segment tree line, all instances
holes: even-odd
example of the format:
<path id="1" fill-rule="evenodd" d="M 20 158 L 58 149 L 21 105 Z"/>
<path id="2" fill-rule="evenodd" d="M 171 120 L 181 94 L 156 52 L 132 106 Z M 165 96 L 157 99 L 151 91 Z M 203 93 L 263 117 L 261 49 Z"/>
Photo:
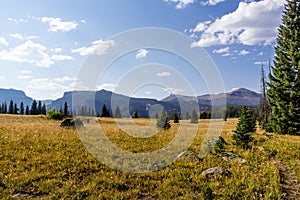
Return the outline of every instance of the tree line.
<path id="1" fill-rule="evenodd" d="M 18 105 L 12 100 L 11 99 L 9 103 L 8 106 L 6 101 L 1 104 L 0 109 L 0 113 L 3 114 L 11 114 L 30 115 L 37 115 L 42 114 L 46 115 L 47 112 L 45 103 L 42 104 L 42 103 L 43 102 L 34 100 L 31 105 L 31 107 L 30 108 L 27 104 L 25 108 L 25 106 L 23 102 L 20 103 L 19 108 Z"/>

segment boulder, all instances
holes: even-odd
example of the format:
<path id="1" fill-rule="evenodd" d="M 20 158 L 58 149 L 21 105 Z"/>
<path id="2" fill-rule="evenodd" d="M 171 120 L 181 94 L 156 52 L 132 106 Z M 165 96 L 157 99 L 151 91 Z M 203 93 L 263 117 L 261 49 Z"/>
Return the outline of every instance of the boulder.
<path id="1" fill-rule="evenodd" d="M 241 163 L 245 163 L 247 162 L 246 159 L 245 159 L 239 155 L 235 154 L 236 153 L 226 152 L 221 152 L 219 155 L 223 160 L 228 161 L 235 161 Z"/>
<path id="2" fill-rule="evenodd" d="M 193 151 L 188 150 L 184 152 L 183 152 L 177 156 L 178 157 L 174 160 L 184 160 L 188 162 L 197 162 L 201 160 Z"/>
<path id="3" fill-rule="evenodd" d="M 65 119 L 61 122 L 60 126 L 63 127 L 67 127 L 82 128 L 83 126 L 83 122 L 78 118 L 74 119 L 68 118 L 66 119 Z"/>
<path id="4" fill-rule="evenodd" d="M 202 158 L 205 157 L 207 153 L 212 153 L 212 151 L 217 143 L 218 143 L 218 148 L 221 147 L 225 147 L 223 146 L 227 144 L 225 140 L 220 136 L 219 136 L 217 137 L 216 137 L 212 139 L 208 140 L 204 142 L 199 153 L 198 157 Z"/>
<path id="5" fill-rule="evenodd" d="M 78 128 L 82 128 L 83 126 L 83 122 L 78 118 L 77 118 L 73 120 L 74 124 L 75 127 Z"/>
<path id="6" fill-rule="evenodd" d="M 201 173 L 201 175 L 205 176 L 207 178 L 214 178 L 216 176 L 230 176 L 232 173 L 228 170 L 222 167 L 213 167 L 215 168 L 211 168 L 206 170 Z"/>
<path id="7" fill-rule="evenodd" d="M 68 119 L 64 119 L 61 123 L 60 126 L 63 127 L 67 127 L 74 126 L 74 124 L 73 119 L 70 118 L 66 118 Z"/>

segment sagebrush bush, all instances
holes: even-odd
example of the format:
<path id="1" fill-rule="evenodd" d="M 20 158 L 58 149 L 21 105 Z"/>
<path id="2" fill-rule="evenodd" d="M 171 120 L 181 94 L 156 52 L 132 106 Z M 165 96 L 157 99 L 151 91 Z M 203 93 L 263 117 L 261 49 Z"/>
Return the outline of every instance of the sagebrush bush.
<path id="1" fill-rule="evenodd" d="M 59 120 L 63 119 L 63 117 L 62 113 L 54 110 L 49 110 L 47 114 L 47 119 Z"/>

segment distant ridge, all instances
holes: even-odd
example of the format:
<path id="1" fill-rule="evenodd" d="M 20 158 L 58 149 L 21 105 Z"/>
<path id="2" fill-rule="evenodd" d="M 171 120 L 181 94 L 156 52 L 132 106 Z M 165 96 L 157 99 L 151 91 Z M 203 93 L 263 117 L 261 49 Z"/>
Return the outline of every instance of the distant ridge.
<path id="1" fill-rule="evenodd" d="M 82 105 L 90 106 L 95 105 L 95 114 L 101 114 L 102 107 L 104 104 L 112 111 L 111 99 L 113 98 L 116 103 L 120 108 L 122 113 L 125 113 L 123 117 L 129 117 L 132 113 L 137 111 L 140 117 L 149 117 L 149 108 L 153 105 L 159 104 L 164 107 L 169 112 L 180 112 L 181 108 L 180 107 L 179 100 L 190 107 L 184 108 L 187 110 L 192 109 L 198 101 L 198 105 L 201 110 L 210 109 L 212 100 L 218 104 L 219 100 L 226 95 L 227 105 L 230 106 L 242 106 L 240 105 L 254 106 L 258 105 L 260 100 L 260 94 L 244 88 L 240 88 L 229 92 L 217 94 L 207 94 L 196 97 L 171 94 L 167 97 L 159 101 L 159 100 L 148 98 L 134 98 L 104 90 L 96 91 L 69 91 L 64 93 L 63 97 L 53 100 L 47 100 L 43 103 L 47 104 L 47 109 L 53 109 L 58 110 L 64 105 L 64 101 L 68 103 L 70 109 L 73 107 L 80 111 Z M 12 89 L 0 89 L 0 103 L 7 102 L 7 105 L 11 99 L 19 106 L 20 102 L 30 106 L 33 100 L 32 98 L 27 96 L 23 91 Z M 73 106 L 72 97 L 74 94 L 81 102 Z M 129 104 L 129 110 L 126 110 Z M 96 99 L 94 103 L 94 99 Z"/>
<path id="2" fill-rule="evenodd" d="M 0 87 L 0 103 L 2 103 L 6 102 L 8 106 L 10 100 L 14 100 L 12 101 L 17 104 L 18 108 L 19 107 L 21 102 L 23 102 L 25 106 L 28 105 L 30 106 L 32 104 L 33 100 L 31 97 L 26 96 L 25 92 L 21 90 L 11 89 L 1 89 Z"/>

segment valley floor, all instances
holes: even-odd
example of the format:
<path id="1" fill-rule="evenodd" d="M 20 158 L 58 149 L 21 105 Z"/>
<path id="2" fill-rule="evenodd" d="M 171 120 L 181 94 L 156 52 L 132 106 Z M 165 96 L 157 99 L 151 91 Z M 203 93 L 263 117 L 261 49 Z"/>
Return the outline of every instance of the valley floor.
<path id="1" fill-rule="evenodd" d="M 146 173 L 133 173 L 118 171 L 108 167 L 93 157 L 83 144 L 81 138 L 82 134 L 71 128 L 60 128 L 60 121 L 48 120 L 43 116 L 0 115 L 0 199 L 16 198 L 49 199 L 295 199 L 299 199 L 300 167 L 300 136 L 266 134 L 259 130 L 254 136 L 255 140 L 250 150 L 244 150 L 232 145 L 231 135 L 237 123 L 237 119 L 228 119 L 225 123 L 221 133 L 226 142 L 225 149 L 214 149 L 203 158 L 197 159 L 211 120 L 201 120 L 198 126 L 197 134 L 188 150 L 188 156 L 184 155 L 169 165 L 157 171 Z M 171 130 L 161 131 L 150 138 L 135 138 L 124 133 L 117 125 L 113 119 L 97 119 L 88 123 L 100 122 L 102 129 L 113 144 L 123 149 L 137 153 L 146 153 L 161 149 L 172 140 L 181 126 L 192 126 L 186 121 L 180 121 L 180 124 L 172 124 Z M 213 177 L 206 177 L 201 174 L 204 170 L 215 167 L 221 167 L 231 172 L 226 175 L 217 175 Z M 225 159 L 220 155 L 220 151 L 238 155 L 243 161 L 236 159 Z M 152 122 L 148 119 L 135 119 L 134 123 L 145 127 Z M 131 131 L 138 134 L 140 129 L 133 127 Z M 130 119 L 122 119 L 122 123 L 128 123 Z"/>

